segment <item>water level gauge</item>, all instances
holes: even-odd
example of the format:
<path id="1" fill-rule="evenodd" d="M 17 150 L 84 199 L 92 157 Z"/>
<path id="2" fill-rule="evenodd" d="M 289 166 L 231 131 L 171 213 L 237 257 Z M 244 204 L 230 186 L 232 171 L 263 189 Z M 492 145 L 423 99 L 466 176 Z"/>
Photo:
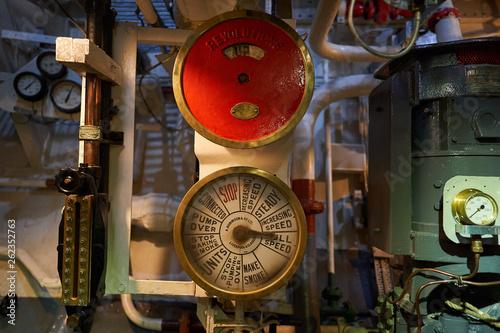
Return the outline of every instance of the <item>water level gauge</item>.
<path id="1" fill-rule="evenodd" d="M 284 285 L 297 269 L 304 254 L 306 243 L 306 231 L 305 216 L 299 201 L 289 187 L 275 176 L 259 169 L 247 167 L 233 167 L 218 171 L 202 179 L 191 188 L 181 203 L 176 217 L 174 229 L 174 241 L 176 250 L 181 263 L 188 274 L 197 284 L 212 294 L 229 299 L 256 299 L 271 293 Z"/>

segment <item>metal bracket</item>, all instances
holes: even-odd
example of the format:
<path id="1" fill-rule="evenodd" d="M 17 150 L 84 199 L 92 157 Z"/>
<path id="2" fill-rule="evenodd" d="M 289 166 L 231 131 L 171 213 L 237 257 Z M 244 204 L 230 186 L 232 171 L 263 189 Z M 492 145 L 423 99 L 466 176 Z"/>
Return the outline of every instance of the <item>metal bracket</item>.
<path id="1" fill-rule="evenodd" d="M 98 74 L 103 80 L 112 82 L 117 85 L 121 85 L 122 81 L 122 67 L 117 63 L 96 45 L 87 39 L 82 39 L 63 37 L 58 37 L 56 40 L 56 60 L 77 73 L 84 76 L 88 73 Z"/>
<path id="2" fill-rule="evenodd" d="M 461 234 L 474 235 L 498 235 L 500 232 L 500 226 L 486 226 L 468 225 L 456 224 L 455 229 L 456 232 Z"/>
<path id="3" fill-rule="evenodd" d="M 110 144 L 117 145 L 123 145 L 124 132 L 102 131 L 101 127 L 92 125 L 82 125 L 79 129 L 79 140 L 97 141 Z"/>
<path id="4" fill-rule="evenodd" d="M 101 133 L 101 129 L 99 126 L 89 125 L 81 125 L 79 129 L 79 138 L 80 140 L 101 141 L 102 137 Z"/>

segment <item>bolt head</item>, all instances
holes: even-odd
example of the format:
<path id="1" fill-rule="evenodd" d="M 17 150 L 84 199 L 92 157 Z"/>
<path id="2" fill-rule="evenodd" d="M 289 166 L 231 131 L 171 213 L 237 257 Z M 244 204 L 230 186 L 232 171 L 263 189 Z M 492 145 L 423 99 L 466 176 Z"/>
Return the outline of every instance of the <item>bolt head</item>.
<path id="1" fill-rule="evenodd" d="M 441 188 L 444 184 L 442 180 L 436 180 L 434 183 L 434 187 L 437 188 Z"/>
<path id="2" fill-rule="evenodd" d="M 71 283 L 71 279 L 70 278 L 66 278 L 64 281 L 65 286 L 66 285 L 70 285 Z"/>

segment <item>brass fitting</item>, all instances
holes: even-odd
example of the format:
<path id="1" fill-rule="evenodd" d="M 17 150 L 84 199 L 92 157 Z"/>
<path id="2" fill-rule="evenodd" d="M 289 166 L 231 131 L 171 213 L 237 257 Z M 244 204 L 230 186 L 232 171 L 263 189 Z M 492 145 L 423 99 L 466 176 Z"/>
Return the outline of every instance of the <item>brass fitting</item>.
<path id="1" fill-rule="evenodd" d="M 471 243 L 471 251 L 474 253 L 483 253 L 483 251 L 482 240 L 480 236 L 472 236 Z"/>

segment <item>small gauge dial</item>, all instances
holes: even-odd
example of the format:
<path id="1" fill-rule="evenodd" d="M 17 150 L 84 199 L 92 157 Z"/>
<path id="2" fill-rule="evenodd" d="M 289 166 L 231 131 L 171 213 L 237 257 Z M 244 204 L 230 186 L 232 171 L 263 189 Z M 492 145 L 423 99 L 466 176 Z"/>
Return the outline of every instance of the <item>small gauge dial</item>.
<path id="1" fill-rule="evenodd" d="M 56 108 L 62 112 L 67 113 L 75 113 L 80 111 L 81 101 L 81 85 L 73 81 L 67 80 L 56 82 L 56 84 L 51 88 L 50 97 Z"/>
<path id="2" fill-rule="evenodd" d="M 46 83 L 44 79 L 40 76 L 32 72 L 22 72 L 17 75 L 14 80 L 14 88 L 17 94 L 24 99 L 30 101 L 37 101 L 42 99 L 46 96 L 48 88 Z"/>
<path id="3" fill-rule="evenodd" d="M 496 221 L 498 213 L 498 207 L 496 201 L 491 196 L 476 189 L 468 189 L 461 192 L 454 198 L 452 206 L 453 214 L 456 220 L 462 223 L 477 225 L 489 225 Z"/>
<path id="4" fill-rule="evenodd" d="M 67 70 L 65 66 L 64 66 L 56 60 L 54 51 L 45 51 L 38 56 L 37 61 L 37 67 L 42 75 L 50 79 L 60 79 L 66 74 Z"/>
<path id="5" fill-rule="evenodd" d="M 288 186 L 276 177 L 264 171 L 247 167 L 234 167 L 219 171 L 206 177 L 193 186 L 181 203 L 175 222 L 174 231 L 174 241 L 176 250 L 181 263 L 188 274 L 201 287 L 215 295 L 229 299 L 256 299 L 271 293 L 286 283 L 296 270 L 304 254 L 306 242 L 305 217 L 300 203 Z"/>

